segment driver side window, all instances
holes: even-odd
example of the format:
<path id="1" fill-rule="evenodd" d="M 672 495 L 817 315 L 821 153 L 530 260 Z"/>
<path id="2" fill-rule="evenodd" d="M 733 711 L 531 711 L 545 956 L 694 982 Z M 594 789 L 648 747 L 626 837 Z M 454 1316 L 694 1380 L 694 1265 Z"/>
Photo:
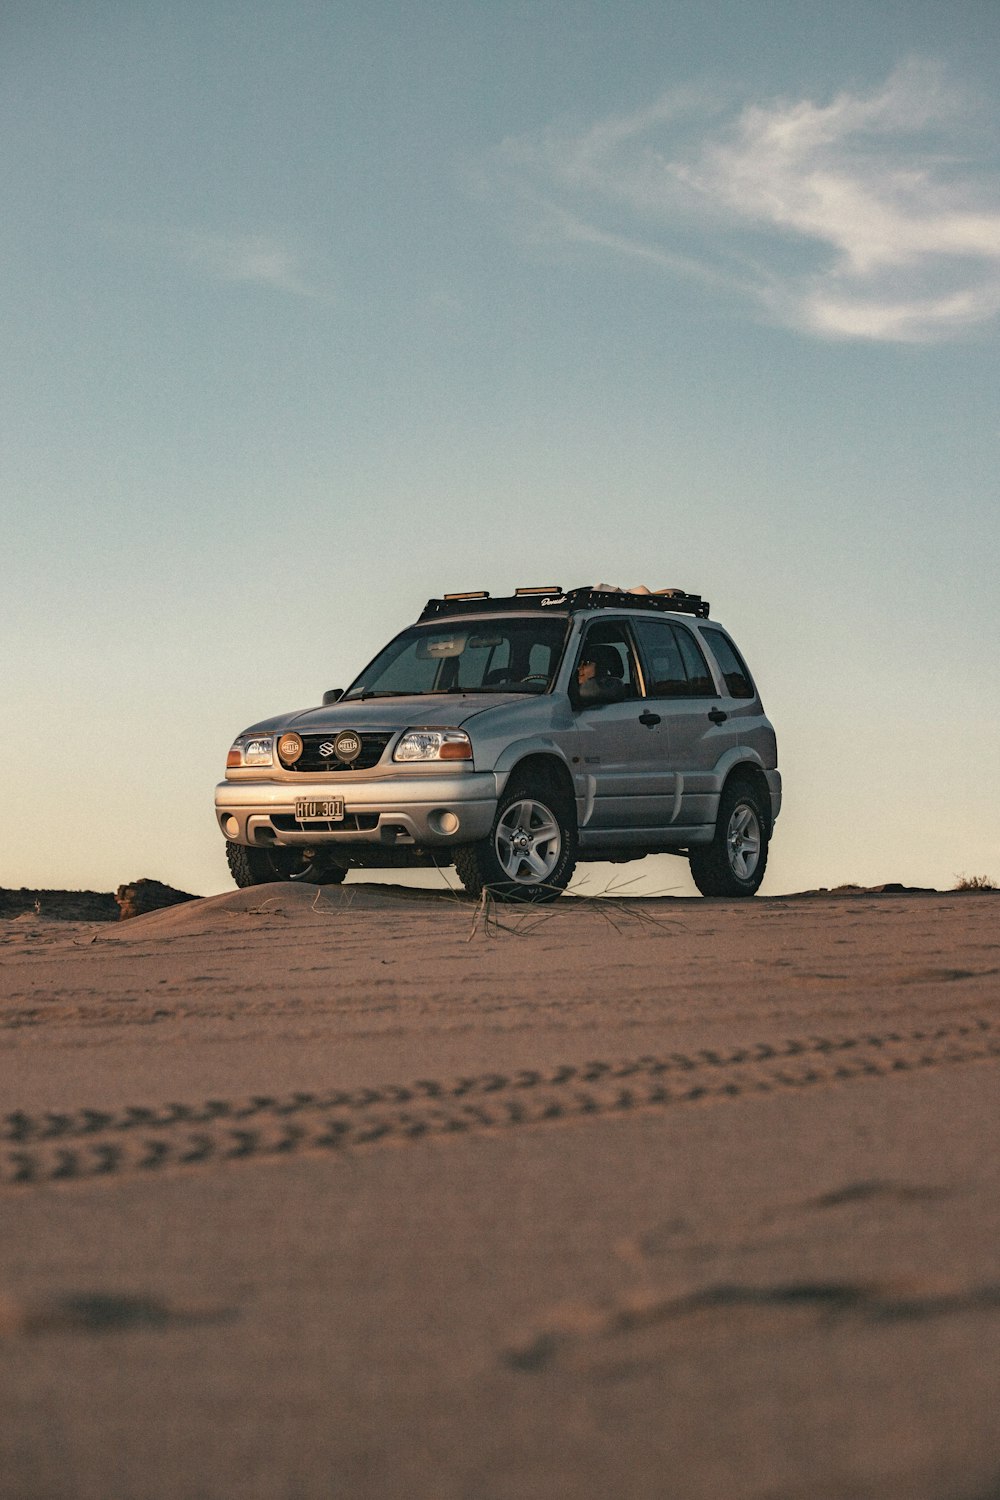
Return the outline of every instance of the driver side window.
<path id="1" fill-rule="evenodd" d="M 616 696 L 624 700 L 640 696 L 639 679 L 634 650 L 628 629 L 624 622 L 600 621 L 588 627 L 578 658 L 578 671 L 585 662 L 595 662 L 598 680 L 615 682 L 620 686 Z"/>

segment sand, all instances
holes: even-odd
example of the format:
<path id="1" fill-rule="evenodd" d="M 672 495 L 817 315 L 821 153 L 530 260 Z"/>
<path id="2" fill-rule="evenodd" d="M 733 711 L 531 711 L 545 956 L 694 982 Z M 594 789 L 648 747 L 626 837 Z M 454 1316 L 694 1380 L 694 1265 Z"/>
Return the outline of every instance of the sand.
<path id="1" fill-rule="evenodd" d="M 458 899 L 351 883 L 342 888 L 272 886 L 214 897 L 118 924 L 64 923 L 28 914 L 0 923 L 0 1081 L 6 1121 L 0 1156 L 0 1494 L 23 1500 L 393 1497 L 463 1500 L 619 1496 L 986 1500 L 1000 1487 L 1000 1164 L 996 1127 L 1000 1013 L 1000 903 L 989 894 L 563 903 L 536 913 L 486 912 Z"/>

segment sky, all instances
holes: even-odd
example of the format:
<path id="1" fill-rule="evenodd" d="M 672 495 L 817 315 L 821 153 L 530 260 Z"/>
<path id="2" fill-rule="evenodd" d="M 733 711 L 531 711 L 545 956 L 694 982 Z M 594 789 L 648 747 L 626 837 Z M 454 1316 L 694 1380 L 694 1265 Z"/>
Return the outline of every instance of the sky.
<path id="1" fill-rule="evenodd" d="M 107 889 L 145 875 L 205 895 L 230 886 L 211 799 L 234 734 L 266 715 L 316 704 L 325 688 L 344 685 L 433 596 L 465 589 L 607 582 L 699 591 L 745 652 L 776 730 L 786 791 L 763 892 L 889 881 L 949 888 L 961 874 L 1000 877 L 1000 527 L 997 334 L 1000 309 L 1000 9 L 994 0 L 759 0 L 492 0 L 107 3 L 7 0 L 0 11 L 0 382 L 0 635 L 5 728 L 0 885 Z M 587 887 L 638 877 L 632 890 L 693 892 L 685 864 L 662 855 L 619 870 L 590 867 Z"/>

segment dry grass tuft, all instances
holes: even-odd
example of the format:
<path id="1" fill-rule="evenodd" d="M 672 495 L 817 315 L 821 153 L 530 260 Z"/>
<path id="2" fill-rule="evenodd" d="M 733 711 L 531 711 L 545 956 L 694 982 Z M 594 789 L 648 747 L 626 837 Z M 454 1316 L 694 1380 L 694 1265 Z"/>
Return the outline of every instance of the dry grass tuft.
<path id="1" fill-rule="evenodd" d="M 634 880 L 612 880 L 604 889 L 592 895 L 583 895 L 578 886 L 553 903 L 514 903 L 498 900 L 491 890 L 485 888 L 474 905 L 468 942 L 480 932 L 491 939 L 501 935 L 526 936 L 536 931 L 559 914 L 583 908 L 600 917 L 618 932 L 630 925 L 654 926 L 662 930 L 685 925 L 677 919 L 655 915 L 643 907 L 642 901 L 621 894 Z M 442 878 L 447 889 L 457 902 L 465 904 L 468 899 L 453 885 L 442 870 Z"/>
<path id="2" fill-rule="evenodd" d="M 956 878 L 955 891 L 974 891 L 985 892 L 996 891 L 998 887 L 997 883 L 988 876 L 984 875 L 970 876 L 963 874 Z"/>

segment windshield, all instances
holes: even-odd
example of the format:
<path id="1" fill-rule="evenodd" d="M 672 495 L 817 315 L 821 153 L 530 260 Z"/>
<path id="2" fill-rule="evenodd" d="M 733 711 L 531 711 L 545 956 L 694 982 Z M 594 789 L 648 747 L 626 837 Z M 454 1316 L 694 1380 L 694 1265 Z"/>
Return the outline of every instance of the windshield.
<path id="1" fill-rule="evenodd" d="M 543 693 L 549 688 L 559 663 L 566 629 L 566 618 L 549 616 L 541 618 L 515 617 L 410 628 L 390 643 L 346 692 L 345 699 L 389 696 L 452 693 Z"/>

